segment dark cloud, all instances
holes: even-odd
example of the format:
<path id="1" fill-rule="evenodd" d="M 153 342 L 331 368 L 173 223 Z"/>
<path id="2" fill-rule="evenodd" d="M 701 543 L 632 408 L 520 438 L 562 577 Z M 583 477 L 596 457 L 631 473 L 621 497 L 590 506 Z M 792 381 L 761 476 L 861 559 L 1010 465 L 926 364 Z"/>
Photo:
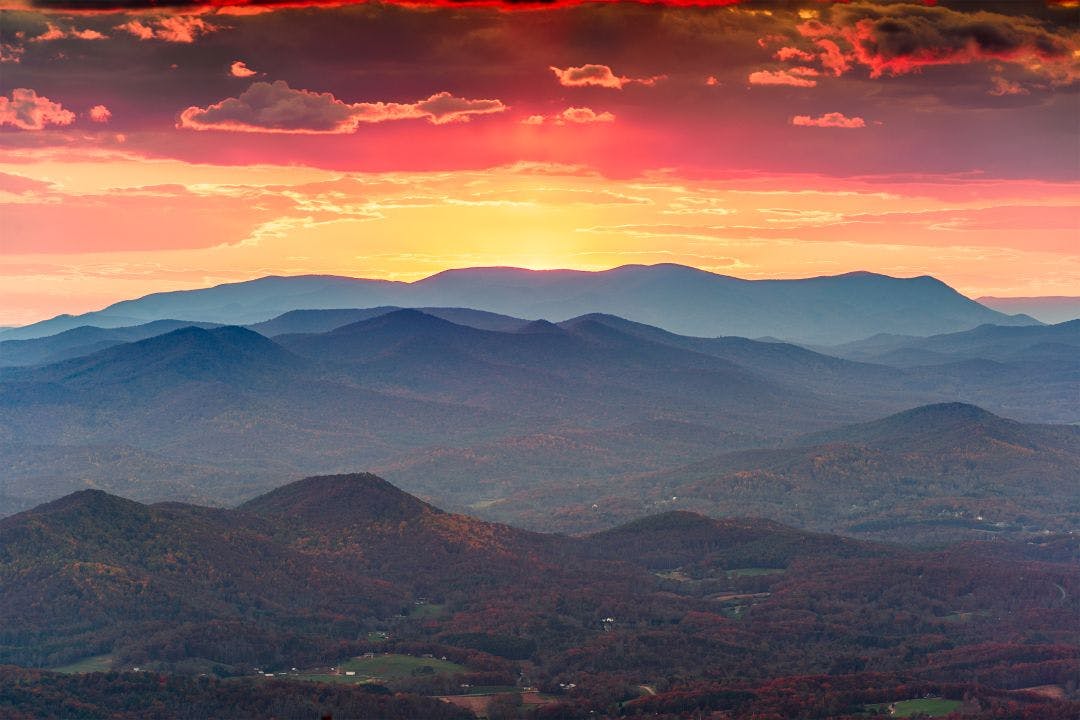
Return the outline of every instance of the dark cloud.
<path id="1" fill-rule="evenodd" d="M 1043 65 L 1044 73 L 1062 82 L 1070 82 L 1079 77 L 1074 52 L 1080 45 L 1076 30 L 1065 27 L 1055 27 L 1044 21 L 1021 15 L 984 11 L 959 11 L 946 7 L 909 4 L 852 3 L 832 6 L 823 20 L 809 20 L 798 27 L 804 36 L 818 40 L 831 39 L 842 44 L 853 62 L 869 68 L 871 77 L 908 74 L 927 66 L 961 64 L 979 61 L 1001 61 Z M 1028 5 L 1016 3 L 1017 9 L 1023 10 Z"/>
<path id="2" fill-rule="evenodd" d="M 498 113 L 508 109 L 501 101 L 493 99 L 468 99 L 455 96 L 448 92 L 441 92 L 413 103 L 395 103 L 377 102 L 345 103 L 331 94 L 291 88 L 285 81 L 255 82 L 237 98 L 228 98 L 204 108 L 193 106 L 181 112 L 177 127 L 184 129 L 266 133 L 317 134 L 346 134 L 354 132 L 360 124 L 413 119 L 425 119 L 434 124 L 468 121 L 471 115 Z"/>

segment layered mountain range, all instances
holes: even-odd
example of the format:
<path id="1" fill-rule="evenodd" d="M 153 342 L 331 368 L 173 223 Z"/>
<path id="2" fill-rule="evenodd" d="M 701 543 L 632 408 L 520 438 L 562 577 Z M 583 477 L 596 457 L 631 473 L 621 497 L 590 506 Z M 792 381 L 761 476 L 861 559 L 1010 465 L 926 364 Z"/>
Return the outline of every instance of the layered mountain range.
<path id="1" fill-rule="evenodd" d="M 842 349 L 851 358 L 867 352 L 876 362 L 848 359 L 778 342 L 685 336 L 611 315 L 589 314 L 555 324 L 456 308 L 380 309 L 294 311 L 253 328 L 156 321 L 148 326 L 66 331 L 50 337 L 0 343 L 0 354 L 12 345 L 27 358 L 67 358 L 0 369 L 0 454 L 9 470 L 0 495 L 0 511 L 10 513 L 82 487 L 96 487 L 137 499 L 233 504 L 297 475 L 370 468 L 441 504 L 528 525 L 554 511 L 566 530 L 594 528 L 650 512 L 666 495 L 694 495 L 711 514 L 750 511 L 820 529 L 845 530 L 880 518 L 876 512 L 896 501 L 900 478 L 915 483 L 929 505 L 917 513 L 979 512 L 972 502 L 950 505 L 971 475 L 998 487 L 1067 478 L 1075 458 L 1073 429 L 1061 427 L 1050 443 L 1014 462 L 979 462 L 974 476 L 959 458 L 984 456 L 962 415 L 950 416 L 957 444 L 947 451 L 958 460 L 917 462 L 895 453 L 876 458 L 878 505 L 847 498 L 856 511 L 817 506 L 797 512 L 778 498 L 761 506 L 765 484 L 741 496 L 685 492 L 683 481 L 649 483 L 726 453 L 761 449 L 733 473 L 774 467 L 799 437 L 937 402 L 965 402 L 1028 423 L 1074 423 L 1080 362 L 1067 350 L 1077 343 L 1076 322 L 1049 326 L 991 326 L 926 338 L 874 338 Z M 857 475 L 875 449 L 856 444 L 823 478 Z M 1049 526 L 1037 500 L 1029 523 L 1011 506 L 997 521 L 1016 528 Z"/>

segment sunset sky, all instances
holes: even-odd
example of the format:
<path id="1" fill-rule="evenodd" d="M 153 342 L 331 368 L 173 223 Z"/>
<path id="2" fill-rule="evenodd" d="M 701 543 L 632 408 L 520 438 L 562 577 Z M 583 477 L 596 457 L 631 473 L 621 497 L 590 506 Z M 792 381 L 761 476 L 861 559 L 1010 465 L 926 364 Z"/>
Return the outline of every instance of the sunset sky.
<path id="1" fill-rule="evenodd" d="M 272 274 L 325 273 L 410 280 L 448 268 L 483 265 L 600 269 L 631 263 L 678 262 L 744 278 L 807 277 L 862 269 L 902 276 L 932 274 L 969 295 L 1080 295 L 1080 26 L 1076 2 L 713 2 L 686 6 L 627 3 L 310 3 L 144 3 L 0 1 L 0 324 L 20 324 L 162 290 L 200 287 Z"/>

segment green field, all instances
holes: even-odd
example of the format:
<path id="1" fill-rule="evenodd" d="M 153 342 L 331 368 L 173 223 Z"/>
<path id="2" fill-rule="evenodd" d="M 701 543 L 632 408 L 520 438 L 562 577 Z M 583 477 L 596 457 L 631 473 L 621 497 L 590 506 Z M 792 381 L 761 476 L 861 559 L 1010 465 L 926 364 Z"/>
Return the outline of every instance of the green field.
<path id="1" fill-rule="evenodd" d="M 112 659 L 111 655 L 105 654 L 88 657 L 67 665 L 51 668 L 52 671 L 68 674 L 74 674 L 96 672 L 106 672 L 111 669 Z"/>
<path id="2" fill-rule="evenodd" d="M 903 718 L 912 717 L 919 714 L 935 717 L 945 716 L 959 709 L 962 705 L 961 701 L 936 698 L 926 698 L 901 701 L 890 704 L 886 703 L 867 706 L 867 710 L 885 711 L 892 717 Z M 888 713 L 891 704 L 892 712 Z"/>
<path id="3" fill-rule="evenodd" d="M 738 568 L 727 571 L 728 577 L 749 577 L 771 575 L 784 573 L 786 569 L 780 568 L 750 567 L 745 568 Z"/>
<path id="4" fill-rule="evenodd" d="M 410 617 L 424 619 L 440 617 L 445 614 L 445 606 L 441 604 L 425 603 L 418 605 L 414 605 L 409 614 Z"/>
<path id="5" fill-rule="evenodd" d="M 296 675 L 297 679 L 321 682 L 344 683 L 352 684 L 357 683 L 390 681 L 420 676 L 451 675 L 466 672 L 467 668 L 456 663 L 435 658 L 428 658 L 397 654 L 385 654 L 369 658 L 359 657 L 344 661 L 337 668 L 342 674 L 335 675 L 316 673 Z M 353 671 L 356 675 L 344 675 L 348 671 Z M 423 669 L 430 668 L 430 673 Z"/>

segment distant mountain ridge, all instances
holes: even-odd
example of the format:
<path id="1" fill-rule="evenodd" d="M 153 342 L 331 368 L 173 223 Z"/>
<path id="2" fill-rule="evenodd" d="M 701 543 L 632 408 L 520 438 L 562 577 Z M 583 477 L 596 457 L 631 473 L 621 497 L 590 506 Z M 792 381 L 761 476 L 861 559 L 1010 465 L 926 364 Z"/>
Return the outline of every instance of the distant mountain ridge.
<path id="1" fill-rule="evenodd" d="M 925 365 L 940 365 L 968 360 L 980 359 L 1007 362 L 1017 360 L 1068 360 L 1080 357 L 1080 319 L 1048 325 L 1006 326 L 987 324 L 965 331 L 924 337 L 884 334 L 875 335 L 862 340 L 831 347 L 814 348 L 821 352 L 858 361 L 886 364 L 901 367 Z"/>
<path id="2" fill-rule="evenodd" d="M 964 330 L 983 324 L 1039 324 L 1033 318 L 999 313 L 963 296 L 939 280 L 926 276 L 902 279 L 866 272 L 792 280 L 745 280 L 674 264 L 630 265 L 594 272 L 567 270 L 536 271 L 513 268 L 472 268 L 445 271 L 411 283 L 330 276 L 269 277 L 197 290 L 159 293 L 117 303 L 103 310 L 76 317 L 62 316 L 22 328 L 0 331 L 0 341 L 46 336 L 81 325 L 107 327 L 168 318 L 228 324 L 257 324 L 293 310 L 312 309 L 370 308 L 382 306 L 466 308 L 526 319 L 561 320 L 590 313 L 608 313 L 685 335 L 703 336 L 777 337 L 802 342 L 834 344 L 860 339 L 878 332 L 925 335 Z"/>
<path id="3" fill-rule="evenodd" d="M 1024 313 L 1046 323 L 1058 323 L 1080 318 L 1080 297 L 1074 296 L 1012 297 L 1003 297 L 986 296 L 977 298 L 978 302 L 992 309 L 1009 314 Z"/>

